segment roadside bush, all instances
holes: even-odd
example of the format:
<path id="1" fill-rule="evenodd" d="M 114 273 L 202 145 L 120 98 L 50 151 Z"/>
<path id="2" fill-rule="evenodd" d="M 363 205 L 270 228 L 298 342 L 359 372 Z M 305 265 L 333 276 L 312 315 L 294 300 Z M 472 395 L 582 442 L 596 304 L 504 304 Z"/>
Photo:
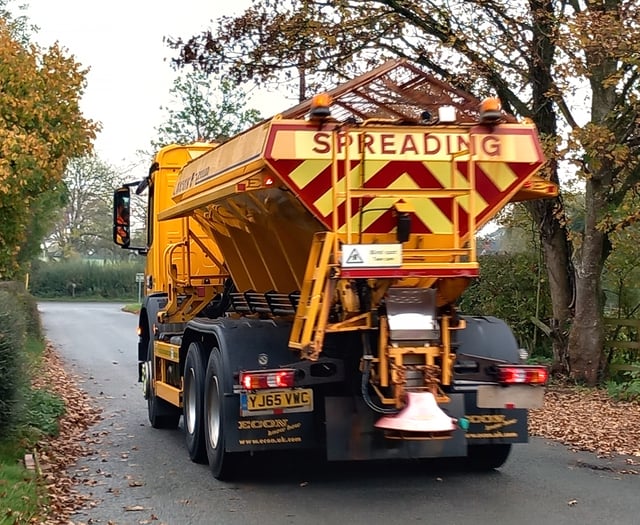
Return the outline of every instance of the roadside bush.
<path id="1" fill-rule="evenodd" d="M 143 271 L 143 259 L 135 263 L 109 263 L 105 264 L 87 261 L 61 262 L 44 263 L 40 262 L 33 265 L 32 269 L 30 289 L 33 295 L 40 298 L 69 298 L 134 300 L 138 296 L 138 285 L 135 278 L 136 274 Z"/>
<path id="2" fill-rule="evenodd" d="M 539 358 L 548 358 L 551 354 L 551 341 L 539 331 L 534 338 L 535 326 L 530 319 L 536 316 L 536 308 L 538 285 L 540 285 L 540 298 L 538 306 L 537 318 L 543 321 L 551 317 L 551 306 L 546 271 L 539 272 L 537 255 L 530 253 L 517 253 L 515 254 L 487 254 L 479 257 L 480 269 L 480 277 L 474 280 L 462 296 L 460 302 L 460 312 L 472 315 L 490 315 L 504 320 L 511 328 L 520 345 L 528 350 L 531 356 Z"/>
<path id="3" fill-rule="evenodd" d="M 14 281 L 4 281 L 0 283 L 0 291 L 3 290 L 11 294 L 14 302 L 14 308 L 20 311 L 21 315 L 24 315 L 25 327 L 24 327 L 27 334 L 38 339 L 42 339 L 42 330 L 41 321 L 37 306 L 37 302 L 31 294 L 27 292 L 23 283 Z"/>
<path id="4" fill-rule="evenodd" d="M 33 388 L 31 381 L 41 370 L 43 352 L 45 348 L 36 301 L 27 291 L 22 283 L 0 282 L 0 524 L 43 523 L 40 517 L 47 503 L 44 482 L 33 472 L 26 470 L 22 463 L 25 453 L 31 452 L 38 442 L 46 436 L 59 434 L 59 419 L 65 410 L 65 403 L 63 399 L 45 388 Z"/>
<path id="5" fill-rule="evenodd" d="M 610 396 L 621 401 L 633 401 L 640 402 L 640 371 L 624 371 L 616 374 L 606 382 L 608 392 Z"/>
<path id="6" fill-rule="evenodd" d="M 24 308 L 15 306 L 20 303 L 17 294 L 10 293 L 5 289 L 0 289 L 0 438 L 8 433 L 16 411 L 17 396 L 20 383 L 24 376 L 21 372 L 24 366 L 23 349 L 25 343 L 27 330 L 27 322 Z"/>

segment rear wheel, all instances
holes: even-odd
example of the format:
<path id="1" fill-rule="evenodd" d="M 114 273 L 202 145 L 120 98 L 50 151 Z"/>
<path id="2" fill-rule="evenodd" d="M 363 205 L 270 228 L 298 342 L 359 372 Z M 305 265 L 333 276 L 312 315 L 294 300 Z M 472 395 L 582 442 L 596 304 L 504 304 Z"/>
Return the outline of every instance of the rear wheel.
<path id="1" fill-rule="evenodd" d="M 211 472 L 216 479 L 225 480 L 232 478 L 235 472 L 235 455 L 225 451 L 225 425 L 224 402 L 224 384 L 222 360 L 218 349 L 214 348 L 210 354 L 206 370 L 204 392 L 204 415 L 206 451 Z"/>
<path id="2" fill-rule="evenodd" d="M 206 462 L 206 452 L 204 430 L 204 413 L 203 409 L 206 366 L 204 359 L 204 352 L 198 343 L 190 343 L 185 361 L 184 376 L 184 388 L 183 417 L 187 447 L 191 460 L 198 463 Z"/>
<path id="3" fill-rule="evenodd" d="M 148 348 L 148 359 L 143 366 L 143 386 L 148 404 L 148 416 L 152 427 L 158 429 L 177 429 L 181 412 L 179 408 L 156 396 L 154 388 L 154 375 L 153 340 L 150 340 Z"/>
<path id="4" fill-rule="evenodd" d="M 488 444 L 486 445 L 472 445 L 468 446 L 467 465 L 474 470 L 491 470 L 501 467 L 506 461 L 510 453 L 512 444 Z"/>

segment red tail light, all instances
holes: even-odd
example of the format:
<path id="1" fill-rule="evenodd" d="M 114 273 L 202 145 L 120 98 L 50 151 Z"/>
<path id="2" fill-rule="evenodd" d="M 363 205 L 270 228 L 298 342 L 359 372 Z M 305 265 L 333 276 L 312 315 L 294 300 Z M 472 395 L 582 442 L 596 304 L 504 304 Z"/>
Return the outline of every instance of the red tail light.
<path id="1" fill-rule="evenodd" d="M 289 388 L 294 386 L 295 370 L 283 369 L 281 370 L 247 371 L 240 372 L 240 385 L 246 390 L 253 390 L 273 388 Z"/>
<path id="2" fill-rule="evenodd" d="M 523 384 L 544 385 L 548 379 L 548 370 L 545 366 L 533 365 L 523 365 L 519 366 L 507 365 L 500 365 L 497 367 L 498 371 L 498 381 L 503 384 Z"/>

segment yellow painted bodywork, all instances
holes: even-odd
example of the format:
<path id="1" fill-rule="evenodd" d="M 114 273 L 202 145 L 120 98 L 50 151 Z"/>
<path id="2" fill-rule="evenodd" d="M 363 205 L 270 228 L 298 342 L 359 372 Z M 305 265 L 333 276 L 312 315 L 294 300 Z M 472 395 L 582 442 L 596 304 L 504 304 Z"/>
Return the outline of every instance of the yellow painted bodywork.
<path id="1" fill-rule="evenodd" d="M 158 214 L 160 220 L 194 217 L 199 219 L 207 234 L 219 248 L 238 290 L 291 292 L 301 290 L 314 235 L 321 232 L 333 231 L 333 265 L 337 264 L 341 256 L 340 245 L 347 243 L 381 244 L 397 242 L 395 231 L 368 233 L 367 228 L 384 212 L 395 207 L 410 209 L 416 219 L 428 224 L 431 232 L 412 235 L 403 245 L 403 267 L 408 275 L 423 269 L 421 280 L 410 279 L 396 286 L 432 286 L 446 267 L 447 278 L 457 271 L 460 277 L 477 273 L 478 266 L 475 250 L 475 233 L 509 201 L 555 195 L 555 185 L 535 177 L 535 168 L 520 187 L 510 187 L 516 177 L 509 166 L 510 162 L 540 162 L 541 156 L 538 145 L 528 134 L 519 133 L 533 129 L 529 124 L 507 124 L 500 145 L 488 130 L 476 138 L 462 140 L 470 131 L 469 127 L 444 126 L 431 134 L 443 143 L 448 141 L 457 145 L 437 154 L 420 153 L 419 158 L 443 187 L 432 189 L 419 188 L 410 176 L 401 176 L 391 183 L 379 188 L 364 187 L 386 164 L 402 159 L 402 155 L 377 153 L 358 159 L 362 167 L 339 179 L 337 164 L 358 158 L 357 147 L 343 148 L 342 153 L 314 153 L 314 128 L 303 121 L 287 121 L 275 119 L 250 130 L 188 164 L 182 171 L 173 196 L 175 204 Z M 373 141 L 383 141 L 379 137 L 395 137 L 396 144 L 406 144 L 407 138 L 424 133 L 423 129 L 388 127 L 357 131 L 348 139 L 355 144 L 364 133 Z M 490 208 L 480 193 L 474 190 L 476 169 L 488 174 L 497 188 L 505 192 L 501 201 Z M 324 172 L 327 190 L 311 203 L 301 201 L 299 197 Z M 276 156 L 301 161 L 286 181 L 282 179 L 273 160 Z M 458 297 L 467 281 L 460 279 L 457 286 L 443 285 L 442 301 L 450 302 Z M 433 203 L 450 198 L 456 205 L 448 217 Z M 456 162 L 468 165 L 468 174 L 465 178 L 454 167 Z M 477 143 L 486 145 L 473 155 L 463 148 Z M 352 220 L 338 222 L 338 210 L 343 208 Z M 335 143 L 347 140 L 336 131 L 328 134 Z M 357 199 L 370 201 L 359 211 L 352 209 Z M 464 210 L 468 219 L 463 221 L 457 210 Z M 499 147 L 499 157 L 493 150 Z"/>
<path id="2" fill-rule="evenodd" d="M 179 374 L 179 346 L 174 344 L 156 340 L 154 343 L 154 360 L 153 365 L 154 369 L 153 373 L 154 389 L 156 395 L 170 403 L 178 407 L 182 407 L 182 380 Z"/>
<path id="3" fill-rule="evenodd" d="M 160 322 L 185 322 L 197 314 L 220 288 L 225 278 L 230 275 L 238 291 L 297 293 L 300 298 L 292 322 L 289 346 L 307 360 L 320 357 L 326 333 L 379 330 L 380 344 L 373 362 L 376 387 L 394 387 L 392 397 L 381 396 L 382 402 L 399 404 L 404 391 L 401 381 L 405 355 L 420 355 L 424 366 L 441 368 L 438 384 L 450 384 L 453 359 L 449 333 L 462 325 L 450 326 L 450 315 L 443 313 L 440 320 L 442 335 L 440 344 L 397 348 L 387 342 L 386 319 L 376 317 L 389 287 L 435 288 L 438 308 L 455 302 L 478 271 L 475 232 L 510 201 L 555 196 L 558 188 L 535 174 L 544 161 L 534 128 L 529 124 L 506 124 L 489 129 L 468 126 L 396 127 L 387 124 L 350 130 L 329 124 L 321 132 L 317 123 L 276 119 L 257 126 L 214 149 L 200 145 L 162 150 L 156 159 L 166 188 L 156 195 L 154 226 L 158 235 L 150 252 L 148 274 L 154 276 L 154 289 L 169 293 L 169 308 L 160 314 Z M 344 245 L 398 245 L 396 227 L 376 231 L 376 223 L 390 213 L 408 213 L 425 227 L 402 243 L 400 265 L 371 267 L 360 273 L 344 265 L 342 249 Z M 422 163 L 437 187 L 420 187 L 417 176 L 399 171 L 383 185 L 375 186 L 375 181 L 386 176 L 384 171 L 408 158 Z M 371 291 L 371 306 L 364 312 L 353 286 L 355 279 L 365 279 Z M 475 182 L 480 173 L 486 180 L 482 183 L 500 192 L 499 200 L 489 204 Z M 532 167 L 524 177 L 517 171 L 528 162 Z M 443 212 L 442 201 L 451 202 L 451 211 Z M 340 171 L 354 162 L 358 165 L 346 174 Z M 283 173 L 283 163 L 294 167 Z"/>
<path id="4" fill-rule="evenodd" d="M 150 173 L 150 189 L 149 193 L 152 197 L 149 208 L 150 220 L 148 251 L 145 270 L 146 294 L 162 292 L 169 294 L 169 305 L 163 313 L 166 322 L 185 322 L 195 314 L 199 308 L 208 303 L 215 294 L 225 276 L 222 267 L 222 254 L 194 217 L 184 217 L 162 221 L 158 218 L 162 211 L 174 205 L 172 197 L 176 181 L 182 168 L 191 161 L 214 148 L 213 144 L 198 143 L 187 146 L 170 145 L 160 150 L 155 156 Z M 191 297 L 178 307 L 177 297 L 186 295 Z"/>

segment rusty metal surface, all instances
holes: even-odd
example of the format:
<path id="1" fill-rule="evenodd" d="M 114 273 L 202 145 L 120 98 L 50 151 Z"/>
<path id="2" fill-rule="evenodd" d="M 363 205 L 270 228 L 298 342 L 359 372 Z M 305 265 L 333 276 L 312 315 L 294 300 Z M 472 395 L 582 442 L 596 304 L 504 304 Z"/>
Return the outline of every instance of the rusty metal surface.
<path id="1" fill-rule="evenodd" d="M 468 93 L 451 86 L 403 59 L 389 61 L 368 73 L 343 84 L 328 92 L 332 99 L 331 116 L 339 121 L 354 119 L 358 121 L 375 118 L 384 119 L 398 119 L 413 122 L 421 122 L 423 112 L 428 111 L 433 118 L 437 118 L 437 108 L 448 105 L 456 107 L 458 111 L 458 123 L 477 121 L 480 100 Z M 311 98 L 281 113 L 283 118 L 303 118 L 309 111 L 311 104 Z M 505 116 L 508 121 L 510 116 Z"/>

